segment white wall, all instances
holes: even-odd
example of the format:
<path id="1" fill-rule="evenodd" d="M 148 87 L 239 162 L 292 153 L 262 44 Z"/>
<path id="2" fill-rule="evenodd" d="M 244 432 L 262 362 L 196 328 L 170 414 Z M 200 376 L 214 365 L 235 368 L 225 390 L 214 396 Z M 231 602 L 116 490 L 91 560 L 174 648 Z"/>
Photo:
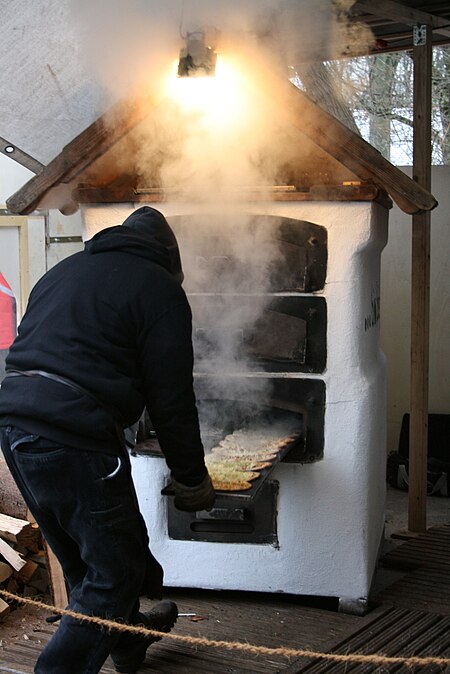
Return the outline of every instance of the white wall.
<path id="1" fill-rule="evenodd" d="M 6 200 L 26 182 L 35 175 L 26 168 L 1 153 L 0 154 L 0 208 L 5 206 Z"/>
<path id="2" fill-rule="evenodd" d="M 67 256 L 80 250 L 83 244 L 79 242 L 70 242 L 64 241 L 64 237 L 81 237 L 82 231 L 81 212 L 76 213 L 72 216 L 64 216 L 57 210 L 35 212 L 28 217 L 28 258 L 29 262 L 28 277 L 28 286 L 30 290 L 45 271 Z M 26 183 L 35 174 L 30 171 L 0 152 L 0 208 L 5 208 L 6 200 Z M 47 217 L 47 234 L 51 243 L 46 242 L 45 219 Z M 58 243 L 52 242 L 53 239 L 62 237 L 62 242 Z"/>
<path id="3" fill-rule="evenodd" d="M 394 206 L 389 215 L 389 241 L 382 254 L 381 319 L 381 337 L 382 347 L 387 357 L 388 369 L 388 450 L 397 449 L 401 420 L 404 413 L 409 411 L 410 365 L 411 258 L 411 240 L 412 218 Z M 450 413 L 450 235 L 450 166 L 439 166 L 432 169 L 432 192 L 439 201 L 439 205 L 431 214 L 431 278 L 429 408 L 430 413 Z M 411 176 L 411 168 L 402 169 Z"/>
<path id="4" fill-rule="evenodd" d="M 0 218 L 0 269 L 10 284 L 16 297 L 18 316 L 18 321 L 24 311 L 28 292 L 46 270 L 45 233 L 45 219 L 43 215 L 33 214 L 20 229 L 20 240 L 17 221 L 23 222 L 23 218 Z M 32 177 L 33 173 L 11 159 L 0 153 L 0 208 L 5 208 L 6 199 Z M 23 244 L 25 250 L 20 249 Z"/>

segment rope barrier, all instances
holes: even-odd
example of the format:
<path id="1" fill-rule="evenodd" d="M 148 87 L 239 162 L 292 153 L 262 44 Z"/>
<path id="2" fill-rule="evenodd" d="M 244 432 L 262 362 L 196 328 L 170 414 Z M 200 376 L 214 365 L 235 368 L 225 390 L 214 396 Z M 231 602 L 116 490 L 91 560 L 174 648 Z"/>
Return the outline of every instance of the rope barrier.
<path id="1" fill-rule="evenodd" d="M 109 630 L 134 633 L 143 636 L 161 637 L 190 645 L 237 650 L 257 655 L 280 656 L 288 658 L 307 658 L 341 662 L 357 662 L 380 665 L 403 664 L 411 667 L 416 666 L 436 665 L 442 667 L 450 665 L 450 658 L 441 657 L 397 656 L 387 656 L 379 654 L 346 653 L 348 654 L 327 653 L 302 649 L 258 646 L 246 643 L 230 641 L 214 640 L 201 637 L 186 636 L 162 632 L 135 625 L 130 625 L 94 616 L 90 616 L 66 609 L 62 609 L 43 602 L 19 596 L 5 590 L 0 590 L 0 595 L 7 599 L 30 605 L 62 615 L 66 615 L 83 622 L 91 623 Z"/>

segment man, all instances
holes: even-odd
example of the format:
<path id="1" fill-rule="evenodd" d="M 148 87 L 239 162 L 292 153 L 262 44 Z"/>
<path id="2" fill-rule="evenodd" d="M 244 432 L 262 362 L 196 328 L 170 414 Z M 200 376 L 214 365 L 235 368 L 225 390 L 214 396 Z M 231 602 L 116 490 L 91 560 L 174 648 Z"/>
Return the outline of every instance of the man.
<path id="1" fill-rule="evenodd" d="M 6 375 L 0 390 L 0 440 L 6 461 L 43 534 L 60 561 L 69 587 L 69 608 L 80 613 L 141 624 L 160 631 L 169 631 L 178 617 L 175 603 L 163 600 L 147 614 L 139 612 L 139 595 L 161 599 L 163 570 L 149 551 L 146 527 L 139 510 L 131 478 L 129 458 L 124 446 L 123 429 L 135 423 L 147 407 L 172 477 L 176 507 L 189 512 L 213 507 L 214 493 L 204 460 L 192 379 L 193 363 L 190 308 L 181 285 L 183 277 L 176 238 L 161 213 L 146 206 L 135 211 L 121 226 L 108 227 L 86 242 L 84 250 L 66 259 L 47 272 L 31 292 L 28 307 L 6 362 Z M 66 616 L 36 662 L 35 674 L 96 674 L 110 652 L 117 672 L 134 672 L 144 660 L 147 648 L 155 639 L 111 632 Z"/>

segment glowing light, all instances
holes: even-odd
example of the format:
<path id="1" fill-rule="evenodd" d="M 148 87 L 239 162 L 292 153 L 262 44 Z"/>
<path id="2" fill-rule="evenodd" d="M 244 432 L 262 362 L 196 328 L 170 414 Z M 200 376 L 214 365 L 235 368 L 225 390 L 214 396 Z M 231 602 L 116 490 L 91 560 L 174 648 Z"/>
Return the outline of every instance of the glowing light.
<path id="1" fill-rule="evenodd" d="M 219 55 L 216 67 L 216 75 L 212 77 L 177 77 L 177 62 L 173 64 L 173 69 L 168 79 L 166 92 L 169 97 L 177 103 L 181 111 L 186 114 L 196 114 L 202 118 L 202 123 L 210 129 L 234 126 L 245 118 L 248 108 L 248 100 L 239 71 Z"/>

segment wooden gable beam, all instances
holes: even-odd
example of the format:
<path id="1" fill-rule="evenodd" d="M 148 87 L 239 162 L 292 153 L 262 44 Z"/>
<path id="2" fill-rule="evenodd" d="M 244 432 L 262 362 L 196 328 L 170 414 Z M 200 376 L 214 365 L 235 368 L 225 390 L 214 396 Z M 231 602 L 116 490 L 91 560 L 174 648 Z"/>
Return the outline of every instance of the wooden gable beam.
<path id="1" fill-rule="evenodd" d="M 376 149 L 329 114 L 313 103 L 309 97 L 287 79 L 269 69 L 262 70 L 255 65 L 251 71 L 252 64 L 249 56 L 245 61 L 249 69 L 247 73 L 247 81 L 255 95 L 264 97 L 267 102 L 276 107 L 276 112 L 320 147 L 365 181 L 371 181 L 389 193 L 392 198 L 403 211 L 409 214 L 432 210 L 438 203 L 431 193 L 416 183 L 382 156 Z"/>
<path id="2" fill-rule="evenodd" d="M 361 8 L 366 12 L 379 17 L 386 18 L 411 26 L 422 24 L 430 26 L 437 33 L 450 37 L 449 21 L 446 19 L 433 14 L 412 8 L 399 3 L 393 0 L 357 0 L 356 4 L 352 7 L 355 9 Z"/>
<path id="3" fill-rule="evenodd" d="M 119 101 L 104 114 L 64 147 L 63 151 L 41 171 L 7 200 L 7 207 L 11 212 L 19 214 L 27 214 L 37 208 L 43 197 L 54 187 L 62 183 L 69 183 L 93 162 L 102 155 L 147 116 L 154 107 L 154 100 L 149 96 L 143 97 L 139 94 L 130 99 Z"/>

